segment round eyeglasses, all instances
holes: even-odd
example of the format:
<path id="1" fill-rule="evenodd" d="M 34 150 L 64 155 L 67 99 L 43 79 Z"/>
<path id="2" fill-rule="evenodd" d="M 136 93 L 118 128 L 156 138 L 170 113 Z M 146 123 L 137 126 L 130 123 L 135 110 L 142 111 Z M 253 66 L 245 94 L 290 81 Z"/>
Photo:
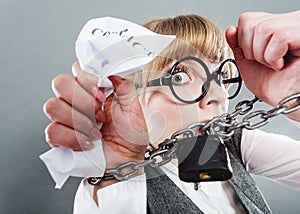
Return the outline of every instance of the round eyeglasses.
<path id="1" fill-rule="evenodd" d="M 172 93 L 178 100 L 184 103 L 190 104 L 198 102 L 206 96 L 209 90 L 212 79 L 221 87 L 225 87 L 228 91 L 229 95 L 228 99 L 232 99 L 237 96 L 241 88 L 242 84 L 242 79 L 240 75 L 238 67 L 234 59 L 228 59 L 222 62 L 219 68 L 216 72 L 212 73 L 211 74 L 205 62 L 198 58 L 193 56 L 188 56 L 181 59 L 174 64 L 171 69 L 168 75 L 157 79 L 152 80 L 147 83 L 147 87 L 156 86 L 169 86 Z"/>

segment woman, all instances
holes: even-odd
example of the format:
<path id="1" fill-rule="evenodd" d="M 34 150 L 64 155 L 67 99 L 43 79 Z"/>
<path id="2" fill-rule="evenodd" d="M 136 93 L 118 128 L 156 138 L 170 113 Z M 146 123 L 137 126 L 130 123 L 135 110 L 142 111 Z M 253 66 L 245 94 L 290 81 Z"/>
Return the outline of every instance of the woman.
<path id="1" fill-rule="evenodd" d="M 215 78 L 211 79 L 208 90 L 200 90 L 209 76 L 225 78 L 234 74 L 229 70 L 219 69 L 223 61 L 233 56 L 222 32 L 215 24 L 204 18 L 196 15 L 186 15 L 168 19 L 157 19 L 146 22 L 144 26 L 157 33 L 175 35 L 179 39 L 142 71 L 127 80 L 116 76 L 110 77 L 115 89 L 114 95 L 105 99 L 102 91 L 95 88 L 97 78 L 82 71 L 77 63 L 72 67 L 77 79 L 64 75 L 58 76 L 54 81 L 54 87 L 58 97 L 46 102 L 45 111 L 54 122 L 47 127 L 48 142 L 54 146 L 63 146 L 79 150 L 81 143 L 86 150 L 93 147 L 92 140 L 102 138 L 107 168 L 114 168 L 123 163 L 134 160 L 142 163 L 146 149 L 149 144 L 154 148 L 166 138 L 170 138 L 172 134 L 196 122 L 206 122 L 226 112 L 227 103 L 227 85 Z M 252 173 L 260 174 L 274 179 L 293 188 L 300 189 L 300 171 L 299 142 L 283 136 L 267 134 L 263 132 L 243 130 L 242 136 L 235 135 L 231 142 L 238 145 L 229 149 L 233 170 L 233 178 L 228 181 L 202 182 L 199 191 L 194 191 L 194 186 L 179 180 L 175 163 L 169 163 L 162 167 L 163 175 L 153 178 L 141 168 L 137 176 L 126 181 L 110 180 L 104 181 L 95 187 L 83 181 L 77 193 L 74 208 L 75 213 L 89 212 L 94 213 L 206 213 L 270 213 L 268 207 L 245 169 Z M 247 48 L 238 33 L 243 32 L 243 27 L 251 14 L 246 14 L 240 18 L 239 32 L 235 27 L 229 28 L 226 33 L 228 42 L 233 51 L 247 85 L 258 97 L 274 106 L 279 100 L 289 95 L 300 91 L 296 86 L 287 87 L 272 100 L 269 95 L 270 88 L 263 88 L 259 81 L 253 82 L 252 70 L 271 72 L 269 61 L 260 55 L 256 56 L 257 52 L 242 52 Z M 204 79 L 190 63 L 173 64 L 188 56 L 195 57 L 205 64 L 210 72 Z M 153 80 L 167 78 L 171 75 L 172 85 L 184 85 L 172 92 L 171 87 L 160 85 L 150 86 Z M 94 97 L 101 102 L 105 101 L 104 113 L 99 103 L 94 104 L 96 113 L 87 110 L 86 103 L 93 103 Z M 69 89 L 76 85 L 79 87 L 76 96 L 83 98 L 80 102 L 73 102 L 73 92 Z M 299 120 L 299 112 L 294 112 L 290 118 Z M 276 70 L 287 67 L 276 61 Z M 145 86 L 136 89 L 133 83 L 137 81 Z M 100 133 L 97 127 L 96 122 L 104 123 Z M 268 14 L 262 14 L 259 20 L 268 20 Z M 72 112 L 76 120 L 81 122 L 74 127 Z M 61 140 L 62 134 L 70 136 L 67 140 Z M 290 69 L 289 75 L 296 71 Z M 254 21 L 257 14 L 251 17 Z"/>

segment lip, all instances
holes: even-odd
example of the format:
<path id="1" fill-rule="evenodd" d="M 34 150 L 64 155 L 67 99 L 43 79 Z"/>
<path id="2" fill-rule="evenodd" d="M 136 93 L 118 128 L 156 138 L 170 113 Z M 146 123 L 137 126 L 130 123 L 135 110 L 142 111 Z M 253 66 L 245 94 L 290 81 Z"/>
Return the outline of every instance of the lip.
<path id="1" fill-rule="evenodd" d="M 198 136 L 202 136 L 203 134 L 200 129 L 200 128 L 196 130 L 196 135 Z"/>
<path id="2" fill-rule="evenodd" d="M 196 132 L 194 133 L 198 136 L 204 135 L 203 134 L 201 130 L 204 125 L 208 123 L 211 119 L 206 119 L 208 120 L 204 120 L 197 122 L 192 123 L 188 126 L 187 127 L 193 126 L 193 124 L 195 124 L 199 123 L 199 125 L 199 126 L 197 125 L 193 128 L 192 129 Z M 203 124 L 203 126 L 200 125 L 201 124 Z"/>

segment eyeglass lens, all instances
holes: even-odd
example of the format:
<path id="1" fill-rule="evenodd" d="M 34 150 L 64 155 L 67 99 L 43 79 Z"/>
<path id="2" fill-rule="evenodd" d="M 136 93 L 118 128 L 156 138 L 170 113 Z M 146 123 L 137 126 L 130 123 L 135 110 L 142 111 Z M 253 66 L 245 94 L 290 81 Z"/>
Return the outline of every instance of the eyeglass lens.
<path id="1" fill-rule="evenodd" d="M 205 96 L 209 89 L 212 80 L 215 80 L 218 85 L 227 89 L 229 94 L 229 98 L 233 98 L 233 96 L 236 96 L 239 91 L 240 87 L 240 79 L 238 69 L 236 64 L 234 60 L 227 60 L 222 63 L 218 71 L 212 74 L 210 72 L 208 68 L 205 63 L 201 60 L 195 57 L 185 57 L 174 65 L 171 71 L 170 83 L 170 87 L 172 91 L 176 98 L 184 102 L 190 103 L 195 101 L 197 102 Z"/>

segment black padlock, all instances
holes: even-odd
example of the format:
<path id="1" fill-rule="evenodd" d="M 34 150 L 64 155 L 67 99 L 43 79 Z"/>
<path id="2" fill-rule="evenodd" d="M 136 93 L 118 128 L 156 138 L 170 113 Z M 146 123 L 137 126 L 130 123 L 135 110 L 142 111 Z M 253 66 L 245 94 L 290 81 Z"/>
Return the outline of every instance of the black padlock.
<path id="1" fill-rule="evenodd" d="M 215 135 L 203 135 L 190 138 L 186 138 L 178 140 L 178 148 L 176 152 L 179 164 L 178 166 L 179 172 L 179 177 L 182 181 L 189 182 L 194 182 L 194 183 L 210 181 L 222 181 L 230 179 L 232 177 L 232 173 L 231 169 L 230 162 L 227 151 L 221 138 Z"/>

